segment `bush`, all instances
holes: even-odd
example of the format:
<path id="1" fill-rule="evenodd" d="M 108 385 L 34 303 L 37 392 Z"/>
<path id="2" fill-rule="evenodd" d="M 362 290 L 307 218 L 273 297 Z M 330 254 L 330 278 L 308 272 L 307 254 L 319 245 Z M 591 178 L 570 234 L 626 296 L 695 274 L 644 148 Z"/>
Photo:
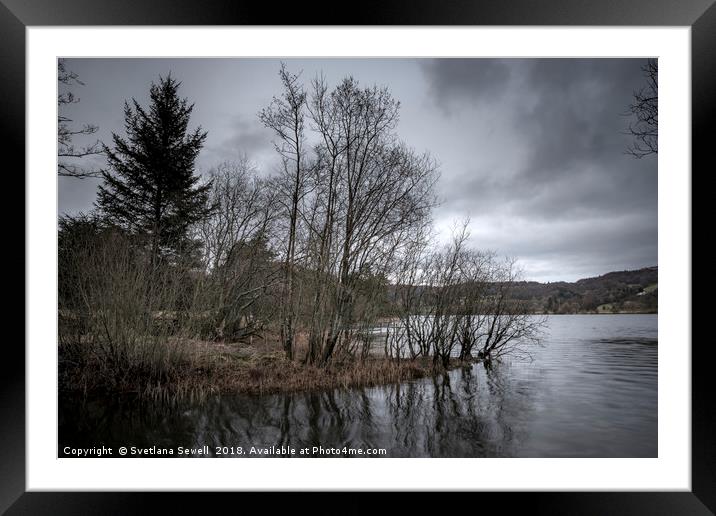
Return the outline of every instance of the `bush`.
<path id="1" fill-rule="evenodd" d="M 86 385 L 99 383 L 111 389 L 141 391 L 148 386 L 170 381 L 186 362 L 182 339 L 191 335 L 192 321 L 185 306 L 191 302 L 191 281 L 187 281 L 191 271 L 180 264 L 165 263 L 153 265 L 141 241 L 116 228 L 103 225 L 100 220 L 85 216 L 61 219 L 59 241 L 59 349 L 61 377 L 70 382 L 73 370 L 81 376 L 74 378 Z"/>

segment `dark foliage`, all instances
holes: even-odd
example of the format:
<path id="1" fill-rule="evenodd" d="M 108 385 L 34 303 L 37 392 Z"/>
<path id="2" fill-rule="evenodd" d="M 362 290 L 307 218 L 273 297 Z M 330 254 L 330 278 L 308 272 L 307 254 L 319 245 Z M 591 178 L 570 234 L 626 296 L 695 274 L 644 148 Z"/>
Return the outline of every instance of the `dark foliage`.
<path id="1" fill-rule="evenodd" d="M 150 87 L 150 108 L 144 109 L 134 98 L 131 104 L 127 102 L 124 108 L 126 139 L 113 133 L 114 150 L 104 146 L 111 172 L 103 172 L 104 184 L 99 187 L 97 206 L 102 214 L 133 233 L 147 236 L 154 260 L 183 253 L 194 246 L 188 237 L 189 227 L 208 214 L 207 193 L 209 185 L 199 185 L 200 177 L 194 174 L 194 162 L 208 134 L 199 128 L 188 133 L 188 125 L 193 106 L 177 95 L 180 84 L 169 75 Z"/>

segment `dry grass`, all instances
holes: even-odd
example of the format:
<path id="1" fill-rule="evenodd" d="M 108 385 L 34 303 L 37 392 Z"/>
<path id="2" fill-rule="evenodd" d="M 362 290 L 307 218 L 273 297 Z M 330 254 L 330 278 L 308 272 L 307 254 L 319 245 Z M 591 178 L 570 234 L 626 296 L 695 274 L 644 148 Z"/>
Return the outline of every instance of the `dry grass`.
<path id="1" fill-rule="evenodd" d="M 366 386 L 371 386 L 399 382 L 426 376 L 432 373 L 431 364 L 414 361 L 404 361 L 399 363 L 377 358 L 331 365 L 321 368 L 286 360 L 281 355 L 263 355 L 241 367 L 224 367 L 214 370 L 214 384 L 220 391 L 258 394 Z"/>
<path id="2" fill-rule="evenodd" d="M 201 341 L 186 341 L 169 343 L 173 346 L 182 346 L 182 361 L 161 378 L 130 375 L 119 384 L 115 382 L 107 384 L 90 361 L 81 367 L 74 367 L 70 363 L 61 367 L 61 384 L 64 390 L 75 391 L 102 391 L 116 393 L 134 393 L 150 399 L 166 402 L 201 399 L 209 395 L 237 393 L 262 394 L 339 388 L 362 387 L 395 383 L 433 375 L 435 371 L 431 360 L 402 360 L 398 362 L 376 357 L 335 362 L 321 368 L 285 359 L 277 343 L 271 344 L 269 340 L 255 339 L 250 343 L 221 343 Z"/>

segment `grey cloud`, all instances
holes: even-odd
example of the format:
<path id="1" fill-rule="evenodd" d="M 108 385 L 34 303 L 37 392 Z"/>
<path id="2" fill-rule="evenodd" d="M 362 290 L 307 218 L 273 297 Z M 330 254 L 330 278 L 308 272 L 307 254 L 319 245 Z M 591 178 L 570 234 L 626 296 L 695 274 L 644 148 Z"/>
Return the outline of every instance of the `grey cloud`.
<path id="1" fill-rule="evenodd" d="M 470 111 L 471 115 L 463 130 L 469 131 L 496 110 L 503 118 L 502 131 L 483 151 L 498 156 L 518 151 L 525 154 L 524 162 L 506 172 L 482 169 L 461 169 L 443 188 L 453 207 L 476 205 L 478 210 L 490 210 L 500 207 L 542 218 L 558 218 L 572 215 L 589 216 L 598 213 L 656 209 L 656 159 L 633 160 L 623 154 L 629 140 L 623 132 L 627 120 L 622 115 L 631 100 L 631 93 L 641 82 L 640 60 L 588 59 L 515 60 L 437 60 L 423 66 L 436 104 L 443 106 L 447 102 L 453 110 Z M 472 87 L 485 82 L 489 87 Z M 499 74 L 493 70 L 510 70 Z"/>
<path id="2" fill-rule="evenodd" d="M 560 180 L 530 181 L 523 176 L 503 178 L 479 172 L 466 173 L 461 178 L 444 183 L 443 199 L 450 199 L 442 209 L 445 213 L 469 210 L 476 215 L 486 215 L 508 212 L 512 215 L 523 215 L 542 220 L 581 219 L 615 213 L 649 212 L 656 216 L 656 206 L 657 187 L 653 171 L 627 170 L 615 167 L 617 174 L 611 174 L 602 166 L 587 165 L 583 167 L 564 171 L 569 177 Z"/>
<path id="3" fill-rule="evenodd" d="M 272 135 L 270 131 L 259 124 L 258 120 L 254 121 L 242 116 L 233 116 L 228 131 L 228 137 L 216 138 L 220 143 L 206 145 L 201 163 L 208 167 L 213 167 L 219 162 L 236 159 L 241 155 L 246 155 L 254 161 L 271 156 L 273 152 Z"/>
<path id="4" fill-rule="evenodd" d="M 449 112 L 456 132 L 473 133 L 476 140 L 471 159 L 451 163 L 457 169 L 448 171 L 440 193 L 447 202 L 438 210 L 438 219 L 447 220 L 471 213 L 477 236 L 475 243 L 519 258 L 529 279 L 574 279 L 622 268 L 632 268 L 657 264 L 657 165 L 655 157 L 636 160 L 624 154 L 630 138 L 623 133 L 628 121 L 624 114 L 634 91 L 642 85 L 641 59 L 518 59 L 476 60 L 435 60 L 422 65 L 431 99 L 437 109 Z"/>
<path id="5" fill-rule="evenodd" d="M 509 61 L 496 59 L 456 59 L 434 59 L 422 61 L 422 66 L 429 82 L 429 93 L 433 95 L 438 103 L 446 110 L 458 109 L 464 100 L 477 100 L 488 101 L 505 94 L 505 85 L 509 82 L 513 68 Z"/>
<path id="6" fill-rule="evenodd" d="M 497 250 L 502 254 L 518 257 L 525 268 L 528 279 L 557 278 L 567 280 L 573 280 L 614 270 L 637 268 L 656 264 L 657 248 L 655 219 L 647 213 L 606 217 L 597 217 L 575 222 L 566 217 L 560 222 L 545 225 L 539 221 L 521 217 L 513 218 L 503 226 L 496 225 L 490 217 L 474 219 L 472 223 L 473 234 L 472 243 L 478 247 Z"/>

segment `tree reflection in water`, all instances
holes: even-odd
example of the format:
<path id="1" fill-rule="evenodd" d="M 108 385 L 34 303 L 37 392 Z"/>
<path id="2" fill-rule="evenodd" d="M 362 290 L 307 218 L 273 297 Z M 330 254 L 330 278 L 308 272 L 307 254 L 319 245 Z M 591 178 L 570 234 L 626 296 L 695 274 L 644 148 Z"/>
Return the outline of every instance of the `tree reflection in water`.
<path id="1" fill-rule="evenodd" d="M 658 453 L 658 349 L 656 316 L 585 316 L 556 316 L 550 323 L 549 345 L 540 349 L 532 362 L 517 360 L 476 364 L 436 377 L 380 387 L 260 396 L 225 396 L 170 409 L 120 398 L 106 398 L 79 402 L 60 395 L 59 447 L 127 446 L 188 447 L 201 445 L 254 447 L 290 446 L 296 449 L 317 446 L 337 448 L 385 448 L 389 457 L 537 457 L 656 457 Z"/>
<path id="2" fill-rule="evenodd" d="M 61 442 L 73 445 L 140 446 L 187 447 L 208 444 L 212 454 L 215 446 L 241 446 L 245 449 L 290 446 L 296 449 L 317 446 L 340 448 L 385 448 L 390 457 L 462 457 L 511 456 L 512 444 L 520 437 L 520 429 L 512 417 L 515 412 L 529 410 L 529 391 L 516 390 L 514 386 L 507 386 L 507 365 L 499 364 L 488 367 L 477 364 L 434 377 L 400 384 L 362 389 L 336 390 L 264 396 L 245 396 L 217 397 L 195 405 L 169 409 L 145 404 L 99 400 L 85 404 L 65 403 L 61 412 L 64 416 L 60 430 Z M 518 400 L 509 394 L 519 392 Z"/>

